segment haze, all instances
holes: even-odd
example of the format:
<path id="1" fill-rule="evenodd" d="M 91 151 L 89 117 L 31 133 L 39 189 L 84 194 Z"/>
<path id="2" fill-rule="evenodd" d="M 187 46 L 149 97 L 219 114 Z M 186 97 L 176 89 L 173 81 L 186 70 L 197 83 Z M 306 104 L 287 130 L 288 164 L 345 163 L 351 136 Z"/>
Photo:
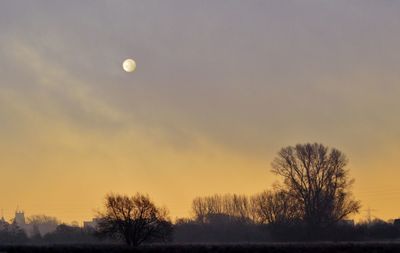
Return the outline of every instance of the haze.
<path id="1" fill-rule="evenodd" d="M 67 221 L 92 219 L 95 209 L 101 207 L 106 193 L 113 192 L 132 194 L 138 191 L 149 193 L 156 202 L 169 208 L 172 217 L 190 216 L 190 203 L 194 197 L 217 193 L 255 193 L 270 187 L 278 179 L 270 172 L 272 159 L 281 147 L 306 142 L 320 142 L 343 151 L 350 160 L 351 175 L 355 178 L 354 195 L 363 202 L 363 210 L 369 207 L 376 209 L 373 214 L 385 219 L 400 217 L 399 193 L 400 109 L 400 1 L 344 1 L 209 1 L 37 1 L 2 1 L 0 8 L 0 205 L 6 217 L 11 218 L 17 206 L 28 214 L 46 213 Z M 140 67 L 131 75 L 121 69 L 122 60 L 133 57 Z"/>

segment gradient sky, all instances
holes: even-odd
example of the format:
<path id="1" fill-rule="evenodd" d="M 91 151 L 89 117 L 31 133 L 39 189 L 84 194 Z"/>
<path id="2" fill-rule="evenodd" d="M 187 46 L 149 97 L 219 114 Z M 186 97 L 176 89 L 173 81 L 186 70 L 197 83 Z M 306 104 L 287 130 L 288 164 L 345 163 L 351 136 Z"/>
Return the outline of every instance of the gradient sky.
<path id="1" fill-rule="evenodd" d="M 355 178 L 354 192 L 364 207 L 358 218 L 363 218 L 368 207 L 376 209 L 372 214 L 387 219 L 400 217 L 400 14 L 400 1 L 385 0 L 288 1 L 284 0 L 266 1 L 162 1 L 21 1 L 10 0 L 0 2 L 0 206 L 9 220 L 18 205 L 28 215 L 45 213 L 69 222 L 87 220 L 94 216 L 94 210 L 101 207 L 106 193 L 113 192 L 132 194 L 138 191 L 149 193 L 156 202 L 169 208 L 172 217 L 189 216 L 191 200 L 195 197 L 216 193 L 258 193 L 280 179 L 270 173 L 272 159 L 281 147 L 306 142 L 319 142 L 342 150 L 350 159 L 351 176 Z M 139 66 L 131 75 L 122 71 L 121 64 L 125 58 L 134 58 Z"/>

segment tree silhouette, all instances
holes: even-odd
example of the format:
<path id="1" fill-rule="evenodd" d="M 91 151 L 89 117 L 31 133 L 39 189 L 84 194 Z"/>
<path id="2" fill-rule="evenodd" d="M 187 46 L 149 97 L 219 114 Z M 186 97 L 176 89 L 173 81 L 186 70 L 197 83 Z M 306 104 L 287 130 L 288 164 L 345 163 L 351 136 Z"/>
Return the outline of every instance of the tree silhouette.
<path id="1" fill-rule="evenodd" d="M 298 204 L 298 208 L 302 211 L 302 219 L 311 229 L 323 228 L 334 224 L 351 214 L 359 212 L 360 206 L 360 202 L 353 199 L 350 188 L 354 180 L 349 179 L 348 172 L 345 168 L 347 164 L 347 158 L 343 153 L 336 149 L 331 149 L 321 144 L 300 144 L 293 146 L 282 148 L 272 163 L 274 173 L 283 177 L 285 190 L 294 200 Z"/>
<path id="2" fill-rule="evenodd" d="M 30 216 L 27 218 L 28 224 L 32 225 L 32 237 L 34 234 L 37 238 L 42 236 L 48 233 L 55 231 L 60 222 L 56 217 L 46 216 L 48 215 L 34 215 Z"/>
<path id="3" fill-rule="evenodd" d="M 233 194 L 229 194 L 221 195 L 215 194 L 215 195 L 203 197 L 199 197 L 195 198 L 192 202 L 192 212 L 196 221 L 202 223 L 206 223 L 212 220 L 216 220 L 221 219 L 225 220 L 228 219 L 232 221 L 244 222 L 248 222 L 252 220 L 251 205 L 250 201 L 248 197 L 244 195 Z"/>
<path id="4" fill-rule="evenodd" d="M 168 239 L 171 233 L 172 227 L 171 223 L 168 218 L 166 209 L 156 207 L 147 195 L 138 193 L 131 197 L 125 195 L 113 194 L 106 195 L 105 211 L 98 214 L 99 221 L 98 224 L 98 234 L 108 236 L 118 239 L 123 239 L 125 243 L 131 246 L 137 246 L 145 242 L 160 240 L 164 241 Z"/>
<path id="5" fill-rule="evenodd" d="M 279 189 L 272 190 L 266 191 L 256 194 L 251 197 L 251 202 L 252 208 L 254 215 L 254 220 L 259 223 L 264 224 L 282 225 L 290 223 L 299 220 L 301 217 L 301 212 L 298 208 L 298 204 L 295 199 L 291 197 L 287 191 Z"/>

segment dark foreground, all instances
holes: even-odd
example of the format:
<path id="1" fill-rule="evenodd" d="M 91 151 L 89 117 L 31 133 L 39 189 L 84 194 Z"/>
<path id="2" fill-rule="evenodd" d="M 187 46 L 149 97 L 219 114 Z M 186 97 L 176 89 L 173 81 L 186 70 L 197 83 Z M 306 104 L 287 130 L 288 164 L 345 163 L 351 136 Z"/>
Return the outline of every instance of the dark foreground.
<path id="1" fill-rule="evenodd" d="M 90 246 L 86 245 L 73 245 L 69 246 L 65 245 L 43 246 L 0 246 L 0 253 L 12 253 L 16 252 L 21 253 L 50 252 L 61 253 L 74 252 L 72 253 L 85 252 L 113 253 L 120 252 L 137 252 L 150 253 L 154 252 L 177 253 L 193 253 L 212 252 L 225 253 L 223 252 L 250 253 L 268 252 L 275 253 L 328 253 L 367 252 L 371 253 L 382 252 L 400 252 L 400 243 L 388 243 L 380 242 L 378 243 L 320 243 L 302 244 L 298 243 L 288 244 L 242 244 L 220 245 L 162 245 L 142 246 L 138 248 L 130 248 L 121 246 L 109 245 Z"/>

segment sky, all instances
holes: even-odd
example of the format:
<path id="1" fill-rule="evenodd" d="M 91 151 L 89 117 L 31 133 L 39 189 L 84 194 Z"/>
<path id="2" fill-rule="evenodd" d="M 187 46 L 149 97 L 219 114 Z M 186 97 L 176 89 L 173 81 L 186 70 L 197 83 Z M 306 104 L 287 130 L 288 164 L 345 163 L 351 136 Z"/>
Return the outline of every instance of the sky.
<path id="1" fill-rule="evenodd" d="M 42 213 L 58 217 L 65 222 L 90 220 L 102 206 L 107 193 L 148 193 L 158 205 L 167 206 L 172 218 L 189 216 L 193 197 L 219 193 L 254 194 L 269 188 L 281 179 L 271 173 L 271 162 L 281 147 L 316 141 L 343 151 L 349 159 L 350 176 L 356 179 L 352 190 L 363 206 L 358 219 L 365 218 L 367 208 L 373 209 L 372 215 L 385 219 L 400 217 L 400 113 L 400 14 L 400 1 L 345 0 L 197 1 L 192 0 L 94 1 L 7 0 L 0 3 L 0 203 L 7 220 L 12 218 L 16 208 L 23 209 L 27 216 Z M 123 72 L 121 65 L 125 58 L 134 58 L 138 68 L 132 73 Z"/>

